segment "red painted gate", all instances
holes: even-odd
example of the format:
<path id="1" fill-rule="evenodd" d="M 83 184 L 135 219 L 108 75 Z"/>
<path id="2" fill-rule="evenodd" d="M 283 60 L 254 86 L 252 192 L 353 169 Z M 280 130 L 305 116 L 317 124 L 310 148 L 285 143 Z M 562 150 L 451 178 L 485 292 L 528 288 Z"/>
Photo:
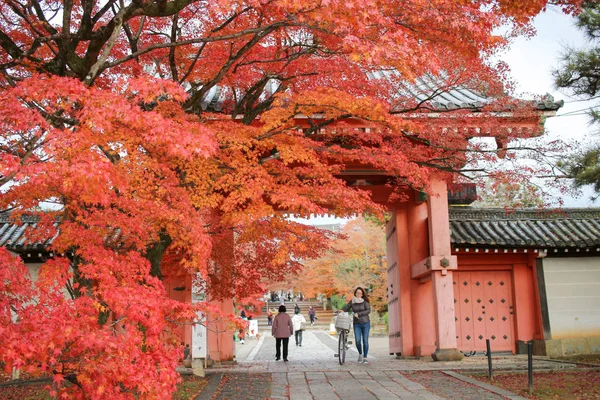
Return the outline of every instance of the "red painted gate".
<path id="1" fill-rule="evenodd" d="M 486 339 L 490 339 L 492 352 L 497 351 L 514 351 L 513 297 L 510 271 L 503 271 L 467 272 L 463 271 L 454 273 L 454 295 L 458 348 L 462 351 L 486 351 Z"/>

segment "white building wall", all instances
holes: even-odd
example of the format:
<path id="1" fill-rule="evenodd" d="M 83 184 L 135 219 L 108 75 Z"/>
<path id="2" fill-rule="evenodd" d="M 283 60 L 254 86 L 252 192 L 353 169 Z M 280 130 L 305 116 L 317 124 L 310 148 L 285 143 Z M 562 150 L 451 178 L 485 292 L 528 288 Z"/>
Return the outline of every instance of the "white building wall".
<path id="1" fill-rule="evenodd" d="M 543 264 L 552 339 L 557 339 L 596 336 L 600 336 L 600 257 L 579 257 L 575 258 L 544 258 Z"/>
<path id="2" fill-rule="evenodd" d="M 39 272 L 42 264 L 40 263 L 27 263 L 25 264 L 27 267 L 32 281 L 35 282 L 38 280 Z"/>
<path id="3" fill-rule="evenodd" d="M 43 264 L 41 263 L 28 263 L 26 262 L 25 264 L 27 268 L 31 278 L 32 282 L 37 282 L 39 276 L 40 270 Z M 64 295 L 67 299 L 70 299 L 71 297 L 66 287 L 62 287 L 62 291 Z"/>

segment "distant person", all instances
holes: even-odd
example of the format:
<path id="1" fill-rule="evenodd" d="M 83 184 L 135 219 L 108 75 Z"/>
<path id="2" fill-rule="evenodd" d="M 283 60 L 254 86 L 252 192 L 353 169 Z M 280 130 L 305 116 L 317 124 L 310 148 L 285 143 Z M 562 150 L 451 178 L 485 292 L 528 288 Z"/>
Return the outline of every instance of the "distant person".
<path id="1" fill-rule="evenodd" d="M 310 305 L 308 312 L 309 318 L 311 322 L 311 326 L 314 325 L 316 316 L 316 312 L 312 305 L 311 307 Z"/>
<path id="2" fill-rule="evenodd" d="M 248 318 L 247 318 L 245 310 L 242 310 L 240 314 L 240 317 L 244 320 L 248 320 Z"/>
<path id="3" fill-rule="evenodd" d="M 295 311 L 295 313 L 292 319 L 293 326 L 295 338 L 296 346 L 302 346 L 302 337 L 304 328 L 303 324 L 307 323 L 305 318 L 299 311 Z"/>
<path id="4" fill-rule="evenodd" d="M 300 308 L 298 304 L 296 302 L 294 308 L 294 313 L 296 314 L 300 313 Z"/>
<path id="5" fill-rule="evenodd" d="M 353 325 L 357 349 L 359 353 L 358 362 L 361 363 L 368 363 L 367 357 L 369 348 L 368 339 L 370 328 L 370 319 L 369 315 L 371 310 L 367 295 L 363 288 L 357 287 L 354 292 L 354 296 L 342 310 L 346 312 L 351 309 L 354 313 Z"/>
<path id="6" fill-rule="evenodd" d="M 244 329 L 240 328 L 239 331 L 238 335 L 238 339 L 242 345 L 244 344 L 245 334 L 245 333 Z"/>
<path id="7" fill-rule="evenodd" d="M 287 362 L 289 338 L 294 332 L 293 324 L 291 318 L 286 312 L 286 307 L 282 304 L 278 309 L 279 313 L 274 317 L 272 328 L 272 334 L 276 339 L 276 361 L 279 361 L 281 357 L 281 347 L 283 344 L 283 358 L 285 362 Z"/>
<path id="8" fill-rule="evenodd" d="M 268 320 L 268 326 L 272 326 L 273 320 L 273 312 L 270 310 L 269 309 L 267 314 Z"/>

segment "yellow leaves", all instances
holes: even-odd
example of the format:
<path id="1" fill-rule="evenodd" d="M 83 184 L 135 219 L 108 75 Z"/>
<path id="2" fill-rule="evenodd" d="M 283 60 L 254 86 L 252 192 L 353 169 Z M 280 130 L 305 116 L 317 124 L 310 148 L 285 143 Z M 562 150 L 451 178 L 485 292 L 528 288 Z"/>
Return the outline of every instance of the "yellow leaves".
<path id="1" fill-rule="evenodd" d="M 97 301 L 94 301 L 93 304 L 92 304 L 95 309 L 100 313 L 107 311 L 107 308 Z M 112 270 L 111 273 L 112 275 Z"/>
<path id="2" fill-rule="evenodd" d="M 359 53 L 351 53 L 350 56 L 350 60 L 353 62 L 360 62 L 362 59 L 363 58 L 361 54 Z"/>

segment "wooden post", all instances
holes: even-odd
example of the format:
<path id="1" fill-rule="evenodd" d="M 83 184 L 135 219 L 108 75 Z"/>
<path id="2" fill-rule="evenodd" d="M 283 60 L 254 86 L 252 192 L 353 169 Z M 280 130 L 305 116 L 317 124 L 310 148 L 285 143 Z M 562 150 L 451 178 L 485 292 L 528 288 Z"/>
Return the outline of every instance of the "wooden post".
<path id="1" fill-rule="evenodd" d="M 462 361 L 463 355 L 457 348 L 452 270 L 432 270 L 431 275 L 433 287 L 435 321 L 437 344 L 437 350 L 431 355 L 435 361 Z M 449 260 L 451 256 L 449 217 L 447 195 L 447 185 L 442 179 L 432 178 L 431 185 L 432 192 L 427 201 L 429 236 L 430 257 L 443 257 Z"/>

